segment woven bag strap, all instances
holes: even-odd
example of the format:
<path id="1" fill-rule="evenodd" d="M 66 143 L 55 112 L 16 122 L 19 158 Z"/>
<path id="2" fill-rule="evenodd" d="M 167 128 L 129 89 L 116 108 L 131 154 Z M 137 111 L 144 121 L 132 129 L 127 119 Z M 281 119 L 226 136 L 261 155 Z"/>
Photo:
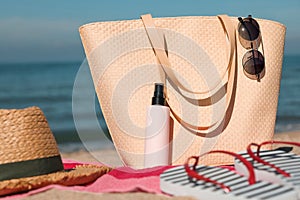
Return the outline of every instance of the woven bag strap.
<path id="1" fill-rule="evenodd" d="M 226 110 L 225 115 L 221 124 L 215 130 L 220 128 L 221 125 L 225 129 L 230 119 L 233 107 L 232 103 L 234 99 L 236 86 L 236 60 L 235 56 L 236 44 L 235 30 L 230 18 L 226 15 L 219 15 L 218 17 L 223 27 L 224 31 L 227 36 L 230 46 L 229 60 L 227 67 L 226 72 L 228 72 L 227 93 L 226 98 Z M 181 89 L 187 92 L 195 94 L 201 94 L 204 92 L 195 92 L 190 90 L 180 83 L 173 71 L 165 49 L 165 42 L 159 31 L 156 27 L 153 19 L 150 14 L 146 14 L 141 16 L 142 21 L 154 52 L 160 65 L 167 76 L 173 83 Z M 198 131 L 205 131 L 215 126 L 218 122 L 215 123 L 209 126 L 202 127 L 193 125 L 186 122 L 177 115 L 170 107 L 172 113 L 175 118 L 185 127 L 197 135 L 207 137 L 207 133 L 203 133 Z M 215 135 L 212 131 L 212 136 Z M 213 94 L 212 96 L 208 98 L 213 98 Z M 206 100 L 207 99 L 201 99 Z"/>

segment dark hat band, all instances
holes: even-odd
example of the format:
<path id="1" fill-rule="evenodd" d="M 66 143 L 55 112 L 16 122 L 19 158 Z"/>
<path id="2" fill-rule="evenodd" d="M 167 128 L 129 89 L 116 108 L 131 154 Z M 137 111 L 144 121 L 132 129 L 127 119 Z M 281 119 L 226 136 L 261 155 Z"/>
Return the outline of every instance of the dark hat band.
<path id="1" fill-rule="evenodd" d="M 51 173 L 61 171 L 64 169 L 60 155 L 51 157 L 44 158 L 40 158 L 32 160 L 23 161 L 11 163 L 0 164 L 0 181 L 8 180 L 12 179 L 16 179 L 35 176 L 48 174 Z"/>

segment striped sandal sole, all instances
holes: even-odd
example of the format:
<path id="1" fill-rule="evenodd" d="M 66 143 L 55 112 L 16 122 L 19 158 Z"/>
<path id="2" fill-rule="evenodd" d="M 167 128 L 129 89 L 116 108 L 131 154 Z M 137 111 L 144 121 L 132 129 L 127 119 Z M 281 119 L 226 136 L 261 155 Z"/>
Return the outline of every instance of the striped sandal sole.
<path id="1" fill-rule="evenodd" d="M 256 176 L 256 180 L 261 180 L 279 184 L 284 184 L 293 187 L 300 193 L 300 156 L 283 150 L 277 149 L 279 150 L 266 150 L 260 152 L 260 158 L 269 163 L 272 164 L 286 172 L 290 175 L 290 177 L 286 177 L 280 173 L 275 169 L 269 166 L 259 162 L 254 161 L 252 157 L 246 152 L 238 153 L 248 161 L 252 163 Z M 237 172 L 242 174 L 248 176 L 247 168 L 239 160 L 235 160 L 235 168 Z"/>
<path id="2" fill-rule="evenodd" d="M 227 193 L 220 187 L 212 183 L 201 180 L 196 180 L 190 177 L 183 166 L 179 166 L 167 170 L 160 175 L 160 187 L 163 192 L 177 196 L 192 196 L 197 199 L 206 200 L 216 199 L 229 200 L 244 200 L 248 199 L 255 200 L 269 199 L 276 200 L 297 200 L 297 193 L 293 188 L 282 185 L 261 181 L 256 182 L 255 184 L 249 185 L 248 180 L 246 177 L 239 175 L 227 169 L 223 168 L 207 166 L 196 166 L 195 172 L 196 171 L 208 178 L 223 183 L 231 188 L 231 191 Z"/>

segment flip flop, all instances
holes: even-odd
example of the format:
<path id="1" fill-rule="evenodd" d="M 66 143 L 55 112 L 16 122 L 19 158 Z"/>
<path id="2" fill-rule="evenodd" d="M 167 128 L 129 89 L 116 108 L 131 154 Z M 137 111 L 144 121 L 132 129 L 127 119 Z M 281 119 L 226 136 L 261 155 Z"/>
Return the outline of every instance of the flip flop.
<path id="1" fill-rule="evenodd" d="M 300 198 L 300 155 L 295 154 L 291 152 L 292 147 L 283 147 L 273 150 L 260 150 L 262 146 L 266 145 L 275 144 L 280 144 L 291 145 L 300 147 L 300 143 L 294 142 L 272 141 L 267 141 L 260 144 L 253 143 L 249 145 L 246 152 L 240 152 L 239 154 L 253 165 L 256 178 L 257 181 L 261 180 L 266 181 L 273 183 L 282 184 L 292 187 L 298 192 Z M 247 171 L 245 165 L 238 160 L 235 160 L 235 167 L 238 173 L 248 176 L 248 172 Z M 254 151 L 252 150 L 251 146 L 256 146 L 258 150 Z"/>
<path id="2" fill-rule="evenodd" d="M 297 200 L 297 193 L 292 187 L 261 181 L 256 181 L 254 170 L 251 164 L 244 158 L 236 153 L 218 150 L 205 153 L 221 153 L 228 154 L 235 157 L 241 161 L 247 169 L 249 176 L 248 178 L 240 175 L 231 170 L 225 168 L 209 166 L 198 165 L 199 156 L 190 157 L 187 161 L 184 166 L 178 166 L 164 171 L 160 176 L 160 186 L 162 191 L 168 194 L 179 196 L 184 195 L 194 196 L 196 199 L 207 200 L 215 199 L 230 200 L 247 200 L 245 199 L 256 200 L 268 199 L 277 200 Z M 190 160 L 194 160 L 194 164 L 189 165 Z"/>

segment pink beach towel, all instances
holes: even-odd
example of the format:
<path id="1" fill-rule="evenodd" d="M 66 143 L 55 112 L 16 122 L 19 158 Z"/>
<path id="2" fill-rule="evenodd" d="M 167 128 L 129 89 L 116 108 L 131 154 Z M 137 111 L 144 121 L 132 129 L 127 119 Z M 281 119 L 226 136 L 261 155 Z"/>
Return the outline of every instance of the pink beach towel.
<path id="1" fill-rule="evenodd" d="M 127 167 L 119 167 L 104 175 L 99 178 L 94 182 L 88 185 L 84 186 L 69 186 L 51 185 L 21 194 L 12 195 L 2 198 L 5 199 L 13 199 L 25 197 L 31 195 L 45 191 L 53 188 L 65 190 L 71 190 L 80 191 L 101 193 L 114 192 L 135 192 L 139 191 L 151 193 L 162 194 L 159 183 L 159 176 L 163 171 L 174 166 L 161 166 L 163 167 L 158 167 L 140 170 L 135 170 L 131 168 Z M 82 163 L 70 160 L 63 160 L 64 165 L 65 169 L 69 169 L 74 167 L 77 165 L 88 164 L 103 165 L 100 163 Z"/>

